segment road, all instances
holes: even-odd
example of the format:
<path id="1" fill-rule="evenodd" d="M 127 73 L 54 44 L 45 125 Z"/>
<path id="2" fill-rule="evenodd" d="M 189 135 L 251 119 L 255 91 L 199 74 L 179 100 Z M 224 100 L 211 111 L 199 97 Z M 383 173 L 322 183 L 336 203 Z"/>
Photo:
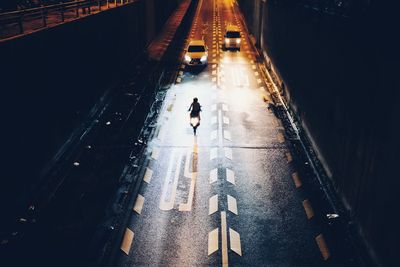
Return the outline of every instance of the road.
<path id="1" fill-rule="evenodd" d="M 199 265 L 282 266 L 342 266 L 346 259 L 342 259 L 339 251 L 332 252 L 315 218 L 321 215 L 313 211 L 313 202 L 307 198 L 307 191 L 303 189 L 303 182 L 290 151 L 281 122 L 267 107 L 266 100 L 269 96 L 265 80 L 256 62 L 256 52 L 250 40 L 237 6 L 233 1 L 200 0 L 187 40 L 204 38 L 209 49 L 209 64 L 205 69 L 198 71 L 189 70 L 182 65 L 175 83 L 168 92 L 157 120 L 157 130 L 147 149 L 149 160 L 144 172 L 143 181 L 130 218 L 115 266 L 195 266 Z M 222 48 L 224 29 L 227 24 L 234 24 L 240 27 L 242 34 L 242 47 L 240 51 L 226 51 Z M 193 135 L 189 122 L 187 110 L 194 96 L 198 98 L 202 106 L 202 118 L 197 136 Z"/>

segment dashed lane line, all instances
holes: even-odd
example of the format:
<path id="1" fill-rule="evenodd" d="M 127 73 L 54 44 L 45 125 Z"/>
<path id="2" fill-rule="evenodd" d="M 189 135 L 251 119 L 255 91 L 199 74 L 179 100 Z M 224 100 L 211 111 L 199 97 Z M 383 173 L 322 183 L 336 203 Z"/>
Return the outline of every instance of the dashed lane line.
<path id="1" fill-rule="evenodd" d="M 210 184 L 211 184 L 217 181 L 218 177 L 218 169 L 214 168 L 216 169 L 211 170 L 210 173 L 209 180 Z"/>
<path id="2" fill-rule="evenodd" d="M 128 228 L 126 228 L 123 240 L 121 244 L 121 245 L 120 249 L 127 255 L 129 255 L 130 249 L 132 245 L 132 243 L 134 236 L 134 232 Z"/>
<path id="3" fill-rule="evenodd" d="M 152 178 L 153 172 L 151 169 L 147 168 L 146 169 L 146 170 L 143 180 L 147 183 L 149 184 Z"/>
<path id="4" fill-rule="evenodd" d="M 241 243 L 240 238 L 240 234 L 234 230 L 230 228 L 229 227 L 230 244 L 231 250 L 238 254 L 240 256 L 242 256 Z"/>
<path id="5" fill-rule="evenodd" d="M 307 199 L 305 199 L 302 203 L 307 217 L 309 220 L 314 217 L 314 213 L 313 209 L 311 205 L 311 202 Z"/>
<path id="6" fill-rule="evenodd" d="M 154 147 L 152 151 L 151 158 L 154 158 L 152 159 L 157 160 L 159 156 L 159 148 L 155 147 Z"/>
<path id="7" fill-rule="evenodd" d="M 235 198 L 229 195 L 227 195 L 228 209 L 230 211 L 236 215 L 238 215 L 237 204 L 237 202 Z"/>
<path id="8" fill-rule="evenodd" d="M 287 152 L 286 154 L 285 152 L 286 159 L 287 157 L 287 162 L 290 163 L 294 160 L 293 159 L 291 153 Z"/>
<path id="9" fill-rule="evenodd" d="M 213 196 L 209 199 L 209 215 L 211 215 L 218 211 L 218 194 L 217 194 Z"/>
<path id="10" fill-rule="evenodd" d="M 145 199 L 142 195 L 138 194 L 137 198 L 134 205 L 133 209 L 137 214 L 141 214 L 143 207 Z"/>
<path id="11" fill-rule="evenodd" d="M 292 178 L 295 184 L 296 188 L 298 188 L 302 186 L 302 182 L 300 178 L 298 173 L 296 172 L 295 171 L 292 175 Z"/>
<path id="12" fill-rule="evenodd" d="M 231 148 L 227 147 L 224 148 L 225 156 L 225 157 L 229 159 L 230 160 L 232 160 L 233 159 L 232 150 Z"/>
<path id="13" fill-rule="evenodd" d="M 321 253 L 322 257 L 325 261 L 329 259 L 330 257 L 330 252 L 328 247 L 322 234 L 320 234 L 314 238 L 318 246 Z"/>
<path id="14" fill-rule="evenodd" d="M 218 152 L 217 148 L 211 148 L 210 153 L 210 160 L 212 160 L 216 158 L 217 158 Z"/>
<path id="15" fill-rule="evenodd" d="M 208 233 L 208 256 L 215 252 L 219 249 L 219 245 L 217 244 L 219 243 L 218 236 L 219 238 L 219 233 L 218 228 L 217 228 Z"/>
<path id="16" fill-rule="evenodd" d="M 235 174 L 232 170 L 227 168 L 226 171 L 226 180 L 230 183 L 234 185 L 235 185 Z"/>

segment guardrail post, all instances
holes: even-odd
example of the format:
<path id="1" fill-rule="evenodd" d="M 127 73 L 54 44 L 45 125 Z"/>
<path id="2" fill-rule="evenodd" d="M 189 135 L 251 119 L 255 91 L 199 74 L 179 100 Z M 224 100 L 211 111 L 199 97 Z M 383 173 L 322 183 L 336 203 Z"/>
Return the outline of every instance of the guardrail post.
<path id="1" fill-rule="evenodd" d="M 76 3 L 76 17 L 79 17 L 79 5 Z M 77 2 L 79 1 L 77 0 L 74 1 Z"/>
<path id="2" fill-rule="evenodd" d="M 64 14 L 64 6 L 61 6 L 61 20 L 63 23 L 65 19 Z"/>
<path id="3" fill-rule="evenodd" d="M 41 7 L 42 22 L 43 27 L 46 27 L 47 26 L 46 15 L 43 4 Z"/>
<path id="4" fill-rule="evenodd" d="M 20 34 L 23 34 L 24 33 L 23 22 L 23 13 L 21 13 L 19 17 L 18 24 L 19 24 Z"/>

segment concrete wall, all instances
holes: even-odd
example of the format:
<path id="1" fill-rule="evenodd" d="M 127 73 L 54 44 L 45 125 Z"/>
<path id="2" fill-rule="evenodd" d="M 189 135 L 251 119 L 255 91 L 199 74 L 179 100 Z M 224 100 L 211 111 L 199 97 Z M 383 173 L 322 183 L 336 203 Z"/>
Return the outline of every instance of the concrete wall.
<path id="1" fill-rule="evenodd" d="M 239 1 L 250 30 L 257 40 L 257 45 L 270 61 L 283 88 L 283 93 L 307 131 L 337 191 L 360 228 L 369 246 L 382 265 L 391 266 L 396 256 L 397 239 L 400 235 L 396 205 L 400 202 L 400 183 L 397 165 L 398 158 L 396 154 L 400 146 L 397 134 L 400 128 L 398 122 L 400 111 L 397 101 L 400 87 L 397 72 L 399 68 L 398 44 L 395 35 L 395 25 L 399 25 L 398 16 L 392 13 L 393 8 L 377 1 L 352 1 L 358 6 L 352 6 L 347 18 L 338 15 L 328 15 L 304 6 L 313 1 Z"/>
<path id="2" fill-rule="evenodd" d="M 83 121 L 100 96 L 117 81 L 125 71 L 125 66 L 137 56 L 160 29 L 162 25 L 176 6 L 177 0 L 162 1 L 158 0 L 150 1 L 146 0 L 129 4 L 125 6 L 109 10 L 71 22 L 11 40 L 0 42 L 0 81 L 1 151 L 0 208 L 3 212 L 0 227 L 4 232 L 11 220 L 15 219 L 21 208 L 26 209 L 28 193 L 35 185 L 45 164 L 51 159 L 64 143 L 75 127 Z"/>

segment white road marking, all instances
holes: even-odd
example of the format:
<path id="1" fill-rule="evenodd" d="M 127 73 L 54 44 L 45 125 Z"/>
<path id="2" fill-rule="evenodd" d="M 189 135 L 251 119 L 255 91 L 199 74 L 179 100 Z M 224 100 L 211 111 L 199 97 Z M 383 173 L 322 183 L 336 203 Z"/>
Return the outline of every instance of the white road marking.
<path id="1" fill-rule="evenodd" d="M 217 137 L 217 130 L 215 130 L 211 132 L 210 138 L 211 140 L 215 140 Z"/>
<path id="2" fill-rule="evenodd" d="M 212 68 L 216 68 L 217 66 L 218 65 L 214 64 L 213 63 Z"/>
<path id="3" fill-rule="evenodd" d="M 193 145 L 193 149 L 192 151 L 188 150 L 186 158 L 185 165 L 184 176 L 191 179 L 191 182 L 189 192 L 188 199 L 186 203 L 181 203 L 179 206 L 179 211 L 190 211 L 192 207 L 194 195 L 194 191 L 197 178 L 198 174 L 197 170 L 198 158 L 198 149 L 197 140 L 196 138 Z M 190 159 L 192 162 L 192 166 L 193 172 L 189 172 Z"/>
<path id="4" fill-rule="evenodd" d="M 241 246 L 240 235 L 239 233 L 230 228 L 229 227 L 230 244 L 231 250 L 238 254 L 238 255 L 242 256 Z"/>
<path id="5" fill-rule="evenodd" d="M 224 130 L 224 138 L 228 140 L 231 140 L 231 135 L 229 131 L 228 130 Z"/>
<path id="6" fill-rule="evenodd" d="M 212 80 L 212 82 L 216 82 L 217 81 L 216 77 L 213 77 Z"/>
<path id="7" fill-rule="evenodd" d="M 152 159 L 157 160 L 159 156 L 159 148 L 155 147 L 154 147 L 152 151 L 151 158 L 154 158 Z"/>
<path id="8" fill-rule="evenodd" d="M 211 124 L 216 124 L 217 122 L 217 117 L 215 116 L 214 115 L 211 119 Z"/>
<path id="9" fill-rule="evenodd" d="M 225 157 L 231 160 L 233 159 L 232 150 L 231 148 L 227 147 L 224 148 L 225 156 Z"/>
<path id="10" fill-rule="evenodd" d="M 217 148 L 211 148 L 210 153 L 210 160 L 212 160 L 216 158 L 217 158 L 218 152 Z"/>
<path id="11" fill-rule="evenodd" d="M 178 73 L 181 77 L 183 75 L 183 71 L 179 71 L 180 72 Z"/>
<path id="12" fill-rule="evenodd" d="M 219 233 L 218 228 L 217 228 L 210 232 L 209 231 L 208 240 L 208 256 L 215 252 L 219 249 L 218 242 L 219 241 L 218 239 Z"/>
<path id="13" fill-rule="evenodd" d="M 256 75 L 254 76 L 259 76 L 259 72 L 256 71 L 254 74 Z"/>
<path id="14" fill-rule="evenodd" d="M 235 173 L 230 169 L 226 169 L 226 177 L 227 181 L 234 185 L 235 185 Z"/>
<path id="15" fill-rule="evenodd" d="M 216 69 L 215 71 L 214 69 L 212 72 L 212 75 L 216 75 L 217 73 Z"/>
<path id="16" fill-rule="evenodd" d="M 146 169 L 146 170 L 143 180 L 147 183 L 149 184 L 151 180 L 153 173 L 153 171 L 151 169 L 147 168 Z"/>
<path id="17" fill-rule="evenodd" d="M 144 204 L 145 198 L 141 195 L 139 193 L 135 202 L 133 210 L 140 215 Z"/>
<path id="18" fill-rule="evenodd" d="M 222 111 L 220 110 L 218 110 L 218 143 L 219 147 L 222 147 L 223 143 L 222 136 Z"/>
<path id="19" fill-rule="evenodd" d="M 216 212 L 218 211 L 218 194 L 217 194 L 213 196 L 209 199 L 209 215 L 211 215 Z"/>
<path id="20" fill-rule="evenodd" d="M 177 83 L 180 83 L 182 81 L 181 77 L 178 77 L 176 80 Z"/>
<path id="21" fill-rule="evenodd" d="M 170 210 L 173 208 L 175 200 L 177 188 L 180 173 L 182 154 L 181 152 L 177 152 L 175 148 L 172 152 L 164 184 L 159 206 L 161 210 Z M 172 188 L 170 198 L 168 201 L 166 200 L 167 196 L 168 189 L 171 183 L 170 179 L 172 174 L 172 169 L 175 162 L 176 164 L 174 180 L 172 182 Z M 176 154 L 178 154 L 177 158 Z"/>
<path id="22" fill-rule="evenodd" d="M 122 243 L 120 249 L 127 255 L 129 255 L 130 250 L 134 236 L 134 235 L 133 231 L 127 228 L 126 229 Z"/>
<path id="23" fill-rule="evenodd" d="M 227 195 L 228 209 L 228 210 L 237 215 L 238 215 L 237 204 L 237 202 L 235 198 L 229 195 Z"/>
<path id="24" fill-rule="evenodd" d="M 214 169 L 210 171 L 209 181 L 210 183 L 211 184 L 217 181 L 218 177 L 218 169 Z"/>
<path id="25" fill-rule="evenodd" d="M 222 241 L 222 265 L 224 266 L 228 266 L 228 257 L 227 238 L 227 228 L 226 213 L 227 212 L 223 211 L 221 213 L 221 223 Z"/>
<path id="26" fill-rule="evenodd" d="M 328 260 L 330 257 L 330 252 L 328 247 L 322 234 L 319 234 L 316 238 L 315 236 L 315 240 L 318 246 L 322 256 L 324 260 Z"/>
<path id="27" fill-rule="evenodd" d="M 227 117 L 223 117 L 223 123 L 225 124 L 229 124 L 230 122 L 229 118 Z"/>

